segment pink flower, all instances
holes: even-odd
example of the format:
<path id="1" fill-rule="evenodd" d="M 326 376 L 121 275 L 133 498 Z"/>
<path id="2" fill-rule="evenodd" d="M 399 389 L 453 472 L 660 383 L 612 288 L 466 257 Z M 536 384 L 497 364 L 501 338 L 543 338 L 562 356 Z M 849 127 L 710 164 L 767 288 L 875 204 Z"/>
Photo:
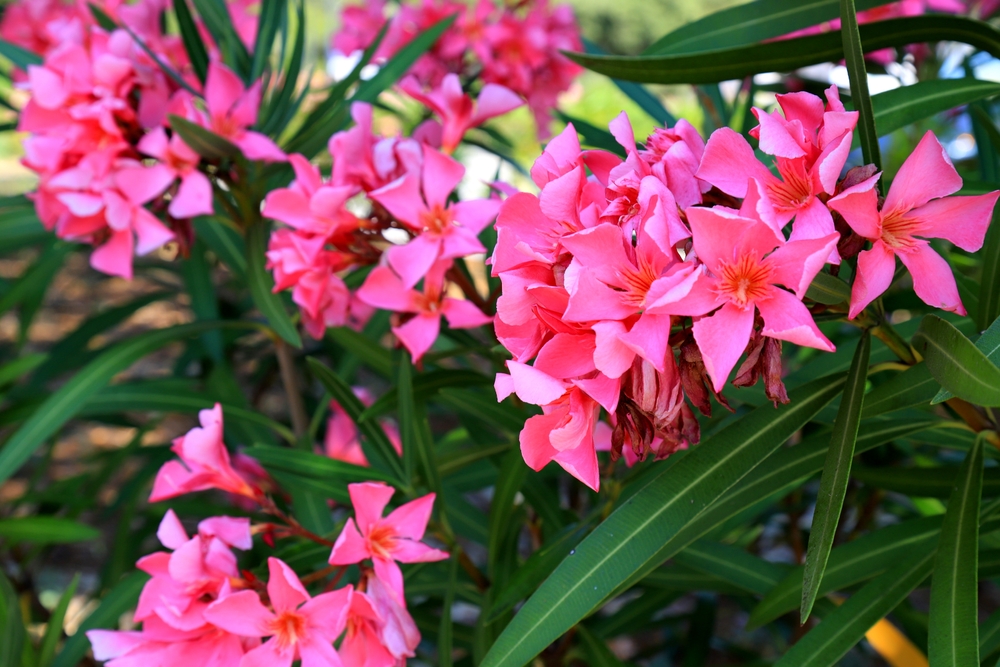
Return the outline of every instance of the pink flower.
<path id="1" fill-rule="evenodd" d="M 857 273 L 853 283 L 849 317 L 854 318 L 890 286 L 895 269 L 894 257 L 898 257 L 909 270 L 917 296 L 929 305 L 960 314 L 965 313 L 951 269 L 925 239 L 942 238 L 971 253 L 981 248 L 1000 191 L 983 195 L 947 197 L 961 188 L 962 180 L 932 132 L 928 131 L 897 173 L 881 208 L 878 204 L 877 175 L 829 200 L 830 207 L 839 213 L 856 233 L 873 242 L 872 248 L 859 253 Z"/>
<path id="2" fill-rule="evenodd" d="M 425 93 L 423 88 L 415 78 L 411 76 L 402 80 L 399 85 L 402 90 L 438 115 L 443 123 L 442 148 L 449 155 L 458 146 L 467 131 L 482 124 L 488 119 L 505 114 L 525 104 L 518 95 L 503 86 L 488 83 L 484 85 L 475 103 L 462 89 L 459 77 L 455 74 L 447 74 L 438 88 Z"/>
<path id="3" fill-rule="evenodd" d="M 198 534 L 190 539 L 173 511 L 169 509 L 160 525 L 157 535 L 164 547 L 172 549 L 173 553 L 157 552 L 141 558 L 137 563 L 137 568 L 151 575 L 141 594 L 135 614 L 136 620 L 143 621 L 154 618 L 180 631 L 193 631 L 205 626 L 204 611 L 212 601 L 229 591 L 230 582 L 241 579 L 232 548 L 249 549 L 252 545 L 248 518 L 215 517 L 202 521 L 198 527 Z"/>
<path id="4" fill-rule="evenodd" d="M 371 306 L 401 313 L 414 314 L 405 323 L 392 327 L 392 331 L 412 355 L 414 362 L 418 361 L 433 344 L 439 334 L 441 316 L 446 317 L 451 328 L 474 328 L 491 322 L 492 318 L 484 314 L 471 302 L 446 296 L 444 292 L 444 275 L 452 263 L 444 260 L 432 266 L 424 279 L 423 292 L 409 289 L 389 266 L 378 266 L 372 270 L 357 293 L 358 298 Z"/>
<path id="5" fill-rule="evenodd" d="M 217 403 L 212 409 L 199 411 L 200 427 L 195 427 L 184 436 L 175 439 L 172 448 L 182 461 L 167 461 L 158 472 L 149 501 L 156 502 L 188 493 L 214 488 L 255 499 L 260 497 L 261 491 L 251 485 L 233 469 L 228 451 L 223 442 L 223 417 L 221 405 Z"/>
<path id="6" fill-rule="evenodd" d="M 306 591 L 295 572 L 278 558 L 268 558 L 269 574 L 267 591 L 272 609 L 265 608 L 256 592 L 247 590 L 232 594 L 213 603 L 205 612 L 206 618 L 216 626 L 230 633 L 247 637 L 271 637 L 268 641 L 247 653 L 240 662 L 240 667 L 289 667 L 296 660 L 302 660 L 302 667 L 339 667 L 343 664 L 332 644 L 343 631 L 353 592 L 351 586 L 312 597 Z"/>
<path id="7" fill-rule="evenodd" d="M 473 200 L 449 204 L 448 197 L 462 179 L 465 169 L 461 164 L 425 145 L 423 169 L 420 173 L 410 172 L 398 180 L 371 193 L 371 198 L 386 208 L 396 219 L 418 235 L 407 244 L 393 247 L 386 251 L 388 263 L 402 280 L 405 287 L 410 288 L 426 275 L 435 262 L 485 252 L 477 236 L 496 216 L 501 202 L 495 199 Z"/>
<path id="8" fill-rule="evenodd" d="M 402 574 L 397 563 L 432 562 L 448 558 L 449 554 L 421 543 L 434 504 L 435 494 L 429 494 L 401 506 L 383 518 L 382 513 L 394 493 L 393 488 L 381 483 L 370 482 L 349 484 L 348 488 L 357 519 L 348 519 L 332 550 L 329 561 L 333 565 L 350 565 L 369 559 L 373 561 L 375 574 L 397 598 L 400 605 L 404 599 Z"/>
<path id="9" fill-rule="evenodd" d="M 312 164 L 301 154 L 287 156 L 296 177 L 288 187 L 273 190 L 266 195 L 263 216 L 283 222 L 300 231 L 328 236 L 339 235 L 354 231 L 360 224 L 359 219 L 344 208 L 346 201 L 355 194 L 357 188 L 347 185 L 336 186 L 323 182 L 318 168 Z"/>
<path id="10" fill-rule="evenodd" d="M 367 467 L 369 463 L 361 447 L 359 430 L 354 422 L 336 400 L 330 400 L 331 415 L 327 422 L 327 426 L 324 444 L 324 453 L 330 458 L 361 466 Z M 392 423 L 382 423 L 381 426 L 398 454 L 402 455 L 402 445 L 398 431 Z M 371 406 L 375 402 L 369 392 L 363 388 L 354 387 L 352 392 L 367 406 Z"/>
<path id="11" fill-rule="evenodd" d="M 166 625 L 152 617 L 143 622 L 143 629 L 139 631 L 124 632 L 104 630 L 89 630 L 86 634 L 93 647 L 95 660 L 106 661 L 107 667 L 148 667 L 152 665 L 212 665 L 216 667 L 238 667 L 245 652 L 256 645 L 256 640 L 243 638 L 207 624 L 195 630 L 181 631 Z"/>
<path id="12" fill-rule="evenodd" d="M 347 619 L 347 630 L 339 651 L 345 667 L 395 667 L 403 663 L 407 657 L 413 657 L 420 640 L 420 634 L 410 614 L 378 577 L 370 574 L 364 580 L 366 592 L 356 592 L 351 601 Z"/>
<path id="13" fill-rule="evenodd" d="M 774 176 L 767 167 L 758 161 L 746 140 L 733 130 L 722 128 L 710 137 L 697 175 L 735 197 L 746 197 L 749 179 L 757 180 L 763 187 L 759 214 L 777 233 L 795 217 L 790 240 L 822 238 L 834 232 L 833 218 L 819 196 L 832 195 L 850 150 L 857 113 L 845 111 L 834 85 L 826 93 L 827 101 L 825 107 L 821 99 L 809 93 L 794 93 L 777 96 L 785 117 L 775 112 L 769 114 L 755 108 L 754 112 L 761 124 L 753 131 L 760 141 L 760 150 L 774 156 L 781 179 Z M 834 251 L 830 261 L 839 262 L 839 255 Z"/>
<path id="14" fill-rule="evenodd" d="M 212 200 L 212 186 L 206 175 L 197 169 L 201 157 L 187 146 L 176 132 L 169 140 L 163 127 L 157 127 L 142 137 L 137 145 L 138 151 L 156 158 L 161 162 L 153 168 L 161 172 L 169 173 L 174 178 L 180 179 L 180 185 L 168 208 L 168 213 L 173 217 L 179 219 L 191 218 L 200 215 L 211 215 L 214 210 Z"/>
<path id="15" fill-rule="evenodd" d="M 651 308 L 651 312 L 696 316 L 716 311 L 710 315 L 695 319 L 693 333 L 716 391 L 721 391 L 730 373 L 749 342 L 755 321 L 755 311 L 760 311 L 764 324 L 762 335 L 828 351 L 835 349 L 816 326 L 809 312 L 800 300 L 815 276 L 823 266 L 839 237 L 836 233 L 820 239 L 805 239 L 784 243 L 777 238 L 773 229 L 754 215 L 762 195 L 752 189 L 739 213 L 719 207 L 709 208 L 693 207 L 686 211 L 693 235 L 694 252 L 704 265 L 703 271 L 690 291 L 671 303 L 661 302 Z M 778 288 L 777 283 L 793 290 L 794 294 Z"/>
<path id="16" fill-rule="evenodd" d="M 248 159 L 272 162 L 281 162 L 287 159 L 283 151 L 269 138 L 262 134 L 246 129 L 256 124 L 261 98 L 261 81 L 255 82 L 248 90 L 236 74 L 222 64 L 213 62 L 209 65 L 204 94 L 207 110 L 207 116 L 198 111 L 195 116 L 201 124 L 215 133 L 237 145 Z"/>

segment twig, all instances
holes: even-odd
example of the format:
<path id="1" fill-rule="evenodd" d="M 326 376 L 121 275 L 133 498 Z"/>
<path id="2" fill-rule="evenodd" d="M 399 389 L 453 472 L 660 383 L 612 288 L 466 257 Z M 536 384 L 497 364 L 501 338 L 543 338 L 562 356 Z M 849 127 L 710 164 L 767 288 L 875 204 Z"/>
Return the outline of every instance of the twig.
<path id="1" fill-rule="evenodd" d="M 282 339 L 278 338 L 275 341 L 275 349 L 283 384 L 288 401 L 293 430 L 297 438 L 303 437 L 309 430 L 309 418 L 302 398 L 299 380 L 290 348 Z"/>

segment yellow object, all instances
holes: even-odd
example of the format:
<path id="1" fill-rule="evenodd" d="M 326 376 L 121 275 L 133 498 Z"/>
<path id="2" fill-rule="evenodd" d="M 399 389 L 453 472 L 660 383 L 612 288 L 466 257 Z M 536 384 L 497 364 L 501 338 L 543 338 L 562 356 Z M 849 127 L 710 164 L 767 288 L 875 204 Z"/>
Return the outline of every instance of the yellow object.
<path id="1" fill-rule="evenodd" d="M 881 619 L 866 634 L 866 638 L 875 651 L 892 667 L 929 667 L 928 659 L 905 635 L 886 619 Z"/>

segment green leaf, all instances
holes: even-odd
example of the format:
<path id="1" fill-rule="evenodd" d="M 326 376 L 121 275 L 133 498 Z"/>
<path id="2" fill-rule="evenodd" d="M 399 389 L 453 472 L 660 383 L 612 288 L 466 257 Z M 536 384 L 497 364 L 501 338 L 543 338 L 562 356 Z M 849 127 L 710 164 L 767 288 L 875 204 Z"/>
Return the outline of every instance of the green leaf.
<path id="1" fill-rule="evenodd" d="M 205 245 L 199 238 L 195 243 L 188 258 L 181 262 L 181 273 L 191 302 L 190 306 L 199 320 L 220 320 L 219 308 L 209 264 L 205 255 Z M 201 342 L 207 355 L 217 364 L 223 362 L 223 340 L 220 331 L 214 330 L 201 335 Z"/>
<path id="2" fill-rule="evenodd" d="M 247 272 L 246 251 L 244 240 L 240 233 L 220 219 L 211 217 L 198 217 L 193 222 L 197 235 L 240 281 L 245 281 Z"/>
<path id="3" fill-rule="evenodd" d="M 208 56 L 203 40 L 194 21 L 186 0 L 173 0 L 172 4 L 184 47 L 196 76 L 204 84 L 207 76 Z M 262 23 L 262 30 L 266 24 Z"/>
<path id="4" fill-rule="evenodd" d="M 71 244 L 55 241 L 43 254 L 34 261 L 7 292 L 0 299 L 0 315 L 5 312 L 34 298 L 40 300 L 38 292 L 40 285 L 43 291 L 62 267 L 66 257 L 74 248 Z"/>
<path id="5" fill-rule="evenodd" d="M 419 401 L 425 401 L 442 389 L 448 387 L 464 387 L 480 385 L 491 385 L 493 381 L 481 373 L 475 371 L 462 369 L 441 369 L 418 374 L 412 381 L 413 395 Z M 398 408 L 399 394 L 397 388 L 390 388 L 362 413 L 358 421 L 367 421 L 392 412 Z"/>
<path id="6" fill-rule="evenodd" d="M 42 65 L 45 60 L 39 55 L 5 40 L 0 39 L 0 55 L 11 61 L 17 68 L 27 71 L 27 68 L 32 65 Z"/>
<path id="7" fill-rule="evenodd" d="M 62 638 L 64 620 L 69 604 L 76 592 L 80 579 L 80 573 L 76 573 L 70 584 L 64 592 L 50 615 L 40 647 L 38 661 L 38 667 L 47 667 L 53 661 L 58 641 Z"/>
<path id="8" fill-rule="evenodd" d="M 676 120 L 654 94 L 642 85 L 627 81 L 613 80 L 614 84 L 628 97 L 652 118 L 660 124 L 666 127 L 674 126 Z M 583 43 L 587 52 L 594 54 L 601 55 L 605 53 L 597 44 L 584 38 Z"/>
<path id="9" fill-rule="evenodd" d="M 98 6 L 93 3 L 88 2 L 89 10 L 99 26 L 107 32 L 112 32 L 118 28 L 118 26 L 114 20 Z"/>
<path id="10" fill-rule="evenodd" d="M 453 637 L 452 609 L 454 605 L 456 589 L 458 588 L 458 555 L 453 555 L 449 561 L 449 581 L 443 603 L 437 644 L 438 656 L 438 667 L 452 667 Z"/>
<path id="11" fill-rule="evenodd" d="M 18 380 L 29 373 L 47 360 L 48 355 L 41 353 L 35 353 L 22 356 L 7 364 L 0 366 L 0 389 Z"/>
<path id="12" fill-rule="evenodd" d="M 392 376 L 392 366 L 391 357 L 381 345 L 362 334 L 348 327 L 327 328 L 326 337 L 363 362 L 368 368 L 382 376 L 388 378 Z M 364 421 L 363 417 L 358 421 Z"/>
<path id="13" fill-rule="evenodd" d="M 1000 368 L 995 364 L 953 325 L 941 318 L 933 315 L 926 315 L 913 339 L 916 350 L 923 356 L 932 375 L 942 386 L 961 398 L 975 404 L 990 407 L 1000 406 Z"/>
<path id="14" fill-rule="evenodd" d="M 1000 646 L 1000 609 L 992 614 L 981 624 L 978 632 L 980 641 L 979 650 L 981 656 L 988 656 L 995 652 Z"/>
<path id="15" fill-rule="evenodd" d="M 358 423 L 358 417 L 364 411 L 364 406 L 354 394 L 350 386 L 328 368 L 312 357 L 306 359 L 309 369 L 356 424 L 363 437 L 371 444 L 389 467 L 397 485 L 404 490 L 409 488 L 409 481 L 405 475 L 402 463 L 380 425 L 372 422 Z"/>
<path id="16" fill-rule="evenodd" d="M 255 81 L 262 75 L 268 62 L 283 14 L 288 4 L 285 0 L 262 0 L 260 11 L 259 26 L 255 40 L 252 63 L 250 73 L 250 80 Z"/>
<path id="17" fill-rule="evenodd" d="M 42 225 L 35 211 L 34 204 L 23 195 L 7 197 L 0 197 L 0 242 L 7 251 L 12 250 L 44 240 L 51 238 L 51 234 Z"/>
<path id="18" fill-rule="evenodd" d="M 112 628 L 117 629 L 120 616 L 136 606 L 142 588 L 150 577 L 145 572 L 136 571 L 124 578 L 107 593 L 103 596 L 99 605 L 83 622 L 75 634 L 68 638 L 62 650 L 52 663 L 52 667 L 74 667 L 81 661 L 90 643 L 85 634 L 89 630 L 101 628 Z"/>
<path id="19" fill-rule="evenodd" d="M 26 634 L 20 606 L 17 594 L 10 582 L 4 574 L 0 571 L 0 667 L 21 667 L 22 648 L 26 638 Z"/>
<path id="20" fill-rule="evenodd" d="M 454 388 L 442 388 L 438 394 L 438 401 L 443 404 L 509 433 L 516 434 L 520 432 L 526 419 L 534 413 L 526 413 L 518 410 L 506 403 L 497 403 L 494 395 L 471 390 L 461 390 Z"/>
<path id="21" fill-rule="evenodd" d="M 690 83 L 711 83 L 731 79 L 740 79 L 762 72 L 784 72 L 819 63 L 840 61 L 844 56 L 840 31 L 832 31 L 821 34 L 735 48 L 715 49 L 677 55 L 599 56 L 576 53 L 566 54 L 572 59 L 587 68 L 610 77 L 639 82 L 671 84 Z M 860 38 L 867 51 L 930 41 L 954 41 L 966 43 L 998 57 L 1000 53 L 1000 32 L 985 23 L 962 17 L 937 14 L 868 23 L 860 26 Z"/>
<path id="22" fill-rule="evenodd" d="M 817 626 L 803 637 L 776 663 L 774 667 L 831 667 L 858 642 L 873 625 L 887 615 L 925 579 L 933 568 L 934 549 L 915 550 L 915 551 L 886 572 L 878 576 L 825 617 Z"/>
<path id="23" fill-rule="evenodd" d="M 281 70 L 281 85 L 268 102 L 264 116 L 264 120 L 260 125 L 261 132 L 275 137 L 283 130 L 294 114 L 298 104 L 303 99 L 300 95 L 297 102 L 293 100 L 298 84 L 299 75 L 302 68 L 306 37 L 305 3 L 300 0 L 296 4 L 296 31 L 291 54 L 287 63 Z M 287 3 L 282 0 L 282 9 Z"/>
<path id="24" fill-rule="evenodd" d="M 819 272 L 807 290 L 806 297 L 818 303 L 829 305 L 835 305 L 850 301 L 851 288 L 841 279 L 825 272 Z"/>
<path id="25" fill-rule="evenodd" d="M 975 342 L 975 347 L 981 352 L 995 365 L 1000 366 L 1000 317 L 998 317 Z M 942 389 L 933 397 L 932 404 L 937 404 L 945 401 L 953 397 L 953 394 L 946 389 Z"/>
<path id="26" fill-rule="evenodd" d="M 875 468 L 857 466 L 851 474 L 855 479 L 871 486 L 916 497 L 931 498 L 948 498 L 954 486 L 958 475 L 958 468 L 954 466 L 945 466 L 930 468 L 905 468 L 897 467 Z M 1000 468 L 989 468 L 984 472 L 983 495 L 992 497 L 1000 494 Z"/>
<path id="27" fill-rule="evenodd" d="M 862 413 L 862 418 L 868 418 L 897 410 L 923 405 L 928 405 L 940 386 L 934 379 L 925 363 L 921 362 L 897 374 L 890 379 L 874 388 L 866 396 Z"/>
<path id="28" fill-rule="evenodd" d="M 842 25 L 841 34 L 844 54 L 849 75 L 852 104 L 859 114 L 857 128 L 863 155 L 863 159 L 866 164 L 873 164 L 881 172 L 881 158 L 871 97 L 869 93 L 863 46 L 859 29 L 854 0 L 841 0 L 840 16 Z M 807 612 L 808 605 L 804 601 L 803 610 Z"/>
<path id="29" fill-rule="evenodd" d="M 726 427 L 691 450 L 673 466 L 661 466 L 662 473 L 650 475 L 648 482 L 617 509 L 566 558 L 528 601 L 503 632 L 482 662 L 483 667 L 518 667 L 529 661 L 554 640 L 588 614 L 621 584 L 637 573 L 644 575 L 685 546 L 670 539 L 827 405 L 843 389 L 844 377 L 833 377 L 807 384 L 792 391 L 791 402 L 776 409 L 769 405 L 755 410 Z M 669 540 L 670 549 L 662 549 Z"/>
<path id="30" fill-rule="evenodd" d="M 833 549 L 817 593 L 823 596 L 867 580 L 890 569 L 914 551 L 932 547 L 940 531 L 942 516 L 931 516 L 907 521 L 874 531 Z M 803 566 L 797 566 L 772 587 L 763 591 L 764 597 L 752 611 L 747 624 L 748 631 L 758 628 L 797 608 L 800 604 L 802 596 Z"/>
<path id="31" fill-rule="evenodd" d="M 675 556 L 676 562 L 709 573 L 735 585 L 749 593 L 764 594 L 779 582 L 786 573 L 788 568 L 779 564 L 766 561 L 737 547 L 706 540 L 699 540 L 686 548 Z"/>
<path id="32" fill-rule="evenodd" d="M 598 638 L 585 626 L 579 625 L 576 629 L 577 637 L 579 638 L 582 651 L 586 657 L 586 665 L 594 667 L 624 667 L 625 663 L 618 659 L 608 647 L 607 643 Z"/>
<path id="33" fill-rule="evenodd" d="M 958 665 L 979 665 L 977 586 L 979 523 L 983 478 L 983 438 L 977 438 L 975 445 L 967 455 L 957 477 L 957 484 L 948 502 L 948 507 L 943 520 L 931 585 L 929 619 L 928 656 L 932 667 Z"/>
<path id="34" fill-rule="evenodd" d="M 246 233 L 246 259 L 248 270 L 247 274 L 249 287 L 254 303 L 276 333 L 287 343 L 297 348 L 302 348 L 302 340 L 280 297 L 273 292 L 274 282 L 272 275 L 265 267 L 267 241 L 270 226 L 262 220 L 258 220 L 249 226 Z"/>
<path id="35" fill-rule="evenodd" d="M 334 531 L 335 527 L 327 501 L 328 495 L 324 493 L 318 493 L 314 490 L 303 485 L 292 485 L 287 487 L 292 497 L 292 509 L 294 517 L 308 530 L 321 536 L 330 534 Z M 340 498 L 336 499 L 343 502 Z"/>
<path id="36" fill-rule="evenodd" d="M 346 492 L 346 484 L 365 481 L 380 481 L 392 484 L 396 481 L 390 476 L 368 467 L 359 466 L 297 449 L 259 445 L 255 445 L 247 450 L 247 454 L 258 460 L 266 468 L 280 470 L 301 476 L 332 480 L 342 484 Z"/>
<path id="37" fill-rule="evenodd" d="M 112 346 L 95 359 L 48 397 L 42 405 L 10 437 L 0 451 L 0 482 L 8 480 L 44 441 L 59 430 L 67 421 L 73 417 L 95 392 L 106 385 L 116 374 L 124 370 L 137 360 L 173 341 L 196 335 L 220 326 L 249 327 L 247 323 L 196 322 L 165 329 L 150 331 L 125 340 Z"/>
<path id="38" fill-rule="evenodd" d="M 80 542 L 92 540 L 100 536 L 100 532 L 93 528 L 69 519 L 47 516 L 31 516 L 0 520 L 0 539 L 12 544 L 28 542 L 38 545 L 57 544 Z"/>
<path id="39" fill-rule="evenodd" d="M 489 535 L 487 544 L 488 564 L 487 576 L 493 577 L 498 562 L 502 557 L 501 552 L 505 538 L 510 532 L 511 520 L 516 509 L 515 498 L 523 484 L 529 469 L 524 462 L 519 449 L 511 449 L 503 458 L 490 506 L 489 521 Z"/>
<path id="40" fill-rule="evenodd" d="M 713 50 L 721 43 L 732 47 L 749 45 L 785 35 L 801 29 L 816 26 L 839 16 L 839 0 L 806 0 L 790 3 L 785 0 L 760 0 L 719 11 L 697 21 L 691 22 L 660 38 L 645 50 L 643 54 L 674 54 Z M 886 4 L 886 0 L 858 0 L 857 7 L 863 10 Z"/>
<path id="41" fill-rule="evenodd" d="M 834 426 L 830 445 L 824 465 L 809 537 L 804 571 L 802 599 L 800 613 L 801 623 L 805 623 L 813 607 L 833 543 L 847 489 L 864 399 L 871 344 L 871 335 L 869 331 L 865 331 L 858 343 Z"/>
<path id="42" fill-rule="evenodd" d="M 168 114 L 168 118 L 171 129 L 177 132 L 187 145 L 200 156 L 210 160 L 219 160 L 225 158 L 231 158 L 241 154 L 240 148 L 227 139 L 205 128 L 182 117 L 172 114 Z"/>
<path id="43" fill-rule="evenodd" d="M 583 145 L 605 150 L 621 157 L 625 157 L 625 149 L 616 141 L 614 137 L 607 129 L 596 126 L 582 119 L 574 117 L 557 110 L 556 114 L 559 119 L 568 124 L 572 124 L 577 133 L 583 138 Z"/>
<path id="44" fill-rule="evenodd" d="M 407 352 L 403 352 L 400 359 L 396 383 L 399 408 L 398 412 L 399 418 L 400 433 L 403 451 L 403 466 L 405 478 L 412 481 L 414 476 L 414 461 L 417 444 L 414 392 L 412 377 L 413 371 L 411 359 Z M 436 469 L 431 460 L 429 467 Z M 440 492 L 439 487 L 435 491 Z"/>
<path id="45" fill-rule="evenodd" d="M 251 66 L 250 57 L 245 46 L 235 30 L 225 0 L 193 0 L 193 4 L 210 34 L 223 55 L 223 61 L 247 82 Z"/>
<path id="46" fill-rule="evenodd" d="M 874 113 L 875 125 L 878 136 L 886 136 L 895 131 L 927 117 L 982 99 L 1000 94 L 1000 84 L 971 78 L 959 78 L 957 79 L 937 79 L 918 82 L 909 86 L 904 86 L 872 96 L 871 101 Z"/>

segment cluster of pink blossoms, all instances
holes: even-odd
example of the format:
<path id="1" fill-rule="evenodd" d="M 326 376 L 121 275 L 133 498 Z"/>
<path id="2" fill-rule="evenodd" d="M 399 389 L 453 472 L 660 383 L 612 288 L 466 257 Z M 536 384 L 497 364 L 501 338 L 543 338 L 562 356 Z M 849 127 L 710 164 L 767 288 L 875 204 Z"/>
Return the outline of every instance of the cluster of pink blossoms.
<path id="1" fill-rule="evenodd" d="M 45 48 L 43 65 L 28 66 L 24 85 L 32 95 L 19 117 L 18 129 L 26 132 L 24 164 L 39 175 L 39 186 L 33 196 L 40 221 L 61 238 L 95 245 L 90 264 L 104 273 L 131 278 L 133 256 L 146 254 L 175 239 L 184 251 L 190 242 L 190 217 L 213 213 L 212 185 L 199 166 L 202 159 L 169 127 L 168 114 L 177 114 L 236 143 L 249 160 L 284 160 L 282 151 L 269 138 L 246 129 L 256 123 L 261 91 L 259 82 L 247 90 L 237 76 L 223 65 L 212 62 L 204 88 L 204 104 L 162 71 L 161 67 L 123 28 L 108 32 L 86 19 L 80 8 L 73 13 L 46 23 L 60 40 L 45 47 L 38 39 L 36 46 Z M 162 3 L 149 0 L 121 7 L 117 13 L 155 55 L 182 75 L 190 88 L 200 89 L 179 37 L 161 33 Z"/>
<path id="2" fill-rule="evenodd" d="M 487 251 L 477 237 L 493 221 L 500 204 L 497 198 L 454 202 L 449 198 L 465 174 L 464 166 L 434 147 L 437 134 L 424 125 L 409 138 L 379 137 L 372 132 L 372 107 L 355 103 L 352 112 L 357 125 L 330 138 L 329 147 L 334 162 L 331 180 L 324 182 L 317 168 L 300 155 L 288 156 L 297 176 L 290 186 L 272 191 L 266 198 L 263 215 L 288 225 L 273 232 L 267 253 L 268 267 L 274 271 L 276 290 L 291 288 L 294 302 L 300 307 L 306 331 L 320 339 L 327 327 L 362 323 L 376 307 L 398 313 L 392 330 L 417 361 L 438 337 L 442 315 L 453 328 L 478 327 L 492 319 L 471 301 L 449 296 L 449 283 L 460 276 L 452 269 L 456 259 Z M 353 294 L 340 275 L 347 270 L 374 265 L 362 286 Z M 389 244 L 384 233 L 391 229 L 402 234 L 405 243 Z M 467 286 L 469 298 L 476 298 L 474 290 Z"/>
<path id="3" fill-rule="evenodd" d="M 172 510 L 167 512 L 156 535 L 169 552 L 157 552 L 138 560 L 137 567 L 151 576 L 142 591 L 134 619 L 142 623 L 142 630 L 125 632 L 98 630 L 88 632 L 96 658 L 113 667 L 193 664 L 221 667 L 288 667 L 298 659 L 304 667 L 397 667 L 414 655 L 421 636 L 406 606 L 403 576 L 398 563 L 431 562 L 448 558 L 448 554 L 422 542 L 435 500 L 433 493 L 402 505 L 382 517 L 395 490 L 381 483 L 352 484 L 347 487 L 355 511 L 332 546 L 329 562 L 337 572 L 322 593 L 312 597 L 297 574 L 282 560 L 269 557 L 267 584 L 239 566 L 233 549 L 246 550 L 253 546 L 252 535 L 261 534 L 272 547 L 274 536 L 303 535 L 302 528 L 278 510 L 253 475 L 235 469 L 222 439 L 222 413 L 219 405 L 200 414 L 201 425 L 176 441 L 173 448 L 180 460 L 167 462 L 158 473 L 150 500 L 155 502 L 191 492 L 215 488 L 249 498 L 286 524 L 253 524 L 246 518 L 215 517 L 199 522 L 196 535 L 190 538 Z M 359 581 L 336 588 L 348 565 L 360 568 Z M 327 572 L 305 580 L 326 580 Z"/>
<path id="4" fill-rule="evenodd" d="M 781 379 L 781 341 L 831 351 L 834 347 L 817 327 L 802 297 L 823 265 L 855 256 L 868 240 L 873 247 L 860 253 L 850 306 L 852 319 L 890 286 L 896 256 L 910 269 L 917 295 L 932 306 L 964 314 L 954 278 L 946 262 L 930 248 L 927 238 L 943 238 L 970 252 L 981 247 L 998 193 L 969 197 L 946 197 L 961 188 L 961 180 L 939 143 L 929 132 L 900 170 L 883 202 L 878 199 L 875 170 L 860 168 L 841 180 L 858 114 L 845 111 L 834 86 L 824 100 L 804 92 L 777 96 L 783 113 L 753 109 L 760 124 L 752 131 L 761 151 L 774 157 L 776 175 L 758 159 L 746 139 L 726 127 L 715 132 L 706 143 L 686 121 L 654 132 L 640 149 L 624 113 L 609 126 L 628 156 L 624 159 L 603 151 L 582 151 L 572 126 L 552 141 L 530 171 L 540 194 L 517 193 L 502 204 L 497 221 L 498 241 L 491 263 L 504 288 L 497 305 L 496 334 L 513 357 L 495 383 L 500 401 L 512 393 L 544 410 L 526 423 L 519 439 L 525 462 L 537 471 L 553 460 L 595 491 L 600 483 L 595 441 L 601 407 L 609 417 L 613 458 L 627 445 L 638 459 L 651 453 L 660 459 L 698 440 L 698 424 L 688 403 L 709 415 L 711 394 L 725 406 L 720 393 L 741 356 L 747 355 L 733 382 L 748 387 L 763 377 L 770 400 L 788 402 Z"/>
<path id="5" fill-rule="evenodd" d="M 455 74 L 467 83 L 477 78 L 485 84 L 503 88 L 525 98 L 536 119 L 540 136 L 545 136 L 558 95 L 569 88 L 582 69 L 559 52 L 582 50 L 578 27 L 569 5 L 549 6 L 547 0 L 530 0 L 514 4 L 482 0 L 471 6 L 451 0 L 421 0 L 415 4 L 401 3 L 392 17 L 386 35 L 375 54 L 375 62 L 383 62 L 425 30 L 451 15 L 458 14 L 457 20 L 410 70 L 411 79 L 403 86 L 407 92 L 429 89 L 440 96 L 449 96 L 448 74 Z M 342 15 L 342 29 L 333 38 L 333 49 L 345 55 L 357 54 L 372 43 L 386 20 L 386 1 L 380 0 L 346 8 Z"/>

